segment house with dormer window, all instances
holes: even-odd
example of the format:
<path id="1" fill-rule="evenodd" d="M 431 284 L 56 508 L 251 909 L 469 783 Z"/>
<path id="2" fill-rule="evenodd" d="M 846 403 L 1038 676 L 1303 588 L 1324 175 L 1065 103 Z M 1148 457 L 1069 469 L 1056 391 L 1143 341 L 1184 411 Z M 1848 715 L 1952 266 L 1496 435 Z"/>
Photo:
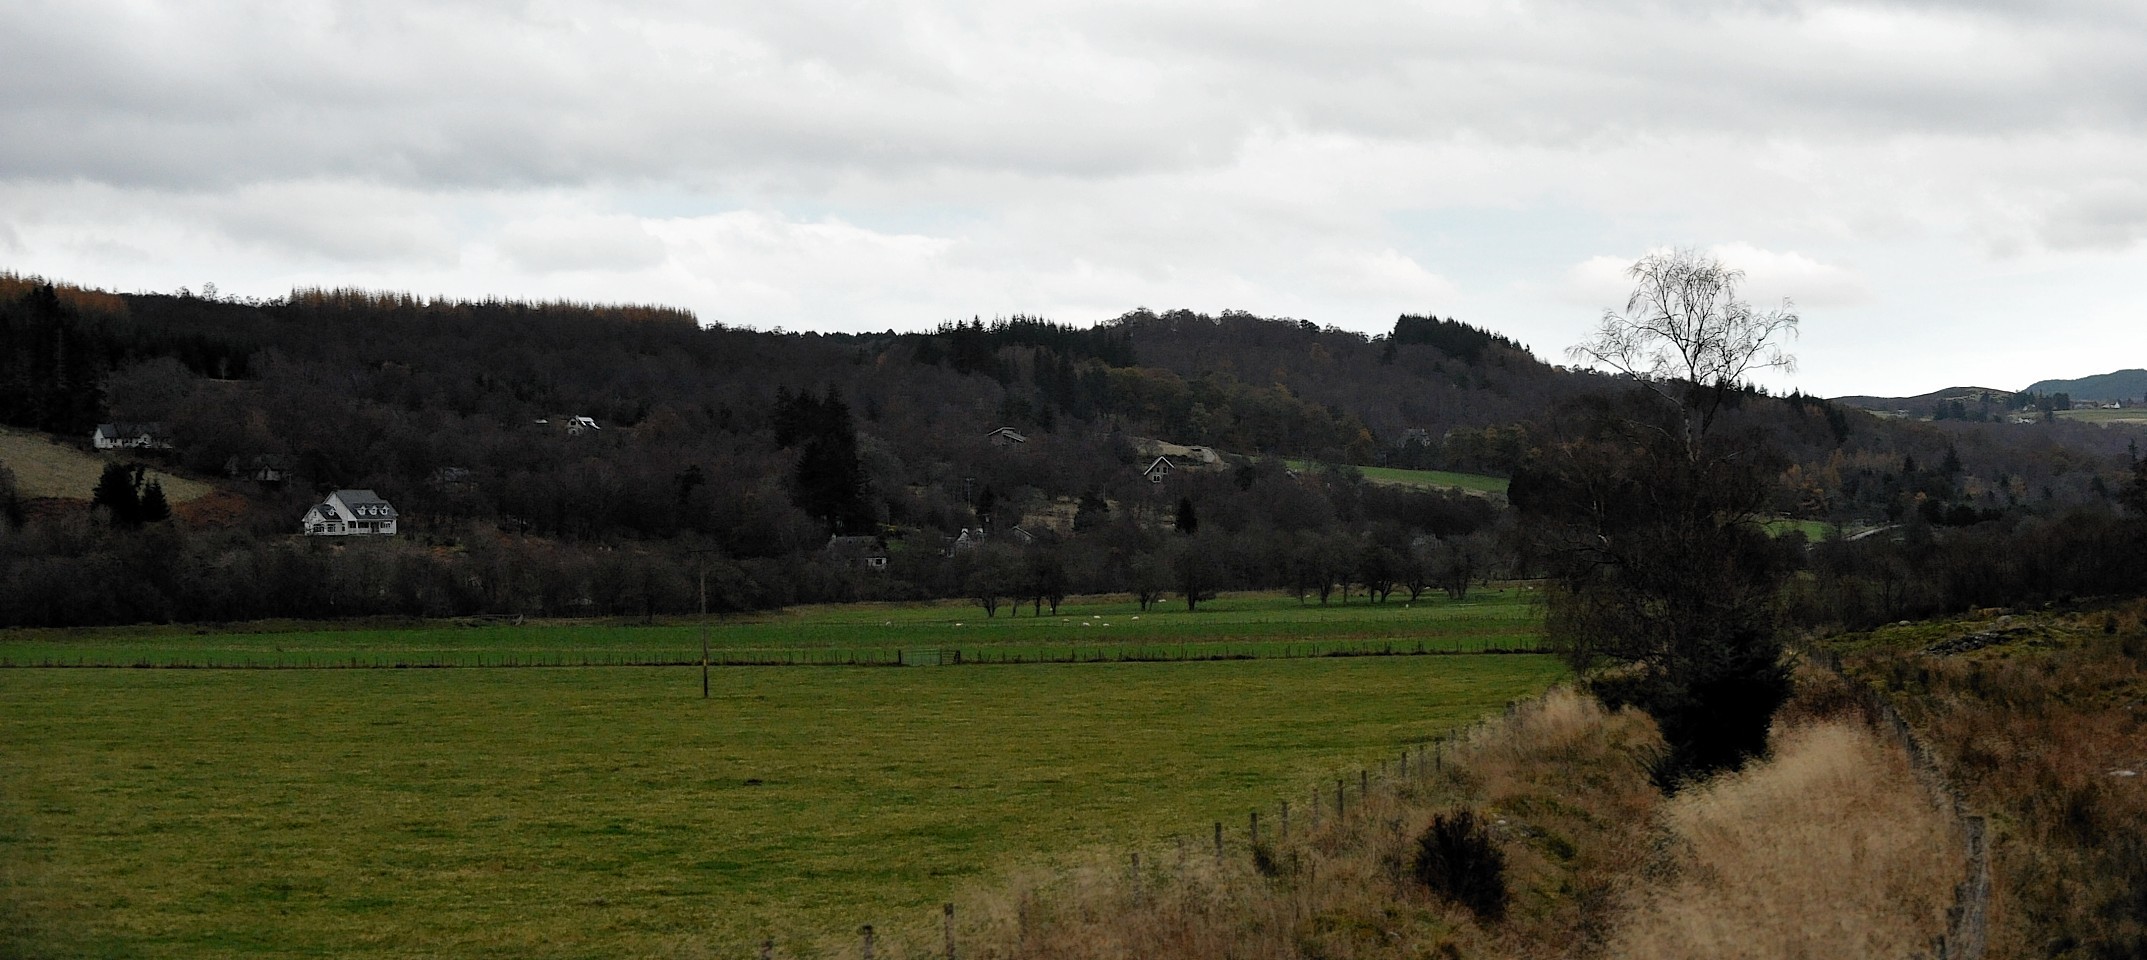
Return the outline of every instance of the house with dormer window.
<path id="1" fill-rule="evenodd" d="M 308 536 L 395 535 L 398 515 L 390 504 L 370 490 L 337 490 L 319 503 L 311 507 L 303 517 L 303 532 Z"/>

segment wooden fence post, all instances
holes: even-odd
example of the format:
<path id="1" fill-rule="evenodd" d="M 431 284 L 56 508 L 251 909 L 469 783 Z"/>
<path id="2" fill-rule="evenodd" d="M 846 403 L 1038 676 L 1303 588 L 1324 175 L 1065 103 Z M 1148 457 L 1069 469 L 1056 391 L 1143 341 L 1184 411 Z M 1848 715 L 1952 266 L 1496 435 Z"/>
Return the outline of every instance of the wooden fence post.
<path id="1" fill-rule="evenodd" d="M 1222 861 L 1224 857 L 1224 846 L 1222 824 L 1215 820 L 1213 830 L 1215 855 L 1218 862 Z"/>
<path id="2" fill-rule="evenodd" d="M 953 902 L 947 902 L 943 906 L 944 939 L 946 960 L 956 960 L 956 948 L 954 922 L 955 908 Z"/>
<path id="3" fill-rule="evenodd" d="M 1360 768 L 1360 795 L 1363 799 L 1368 800 L 1370 795 L 1369 784 L 1369 773 L 1367 769 Z"/>
<path id="4" fill-rule="evenodd" d="M 1249 835 L 1251 844 L 1256 847 L 1260 844 L 1259 827 L 1259 815 L 1257 809 L 1250 811 L 1249 818 Z"/>
<path id="5" fill-rule="evenodd" d="M 1280 802 L 1280 829 L 1282 838 L 1286 839 L 1289 834 L 1289 802 L 1285 799 Z"/>
<path id="6" fill-rule="evenodd" d="M 1335 797 L 1336 815 L 1338 819 L 1345 815 L 1344 791 L 1344 779 L 1337 776 L 1335 783 Z"/>
<path id="7" fill-rule="evenodd" d="M 1143 898 L 1142 880 L 1139 851 L 1135 851 L 1131 854 L 1130 865 L 1130 875 L 1132 891 L 1132 900 L 1136 906 L 1140 905 Z"/>
<path id="8" fill-rule="evenodd" d="M 861 926 L 862 946 L 861 956 L 862 960 L 874 960 L 874 930 L 871 924 Z"/>
<path id="9" fill-rule="evenodd" d="M 772 960 L 774 941 L 770 938 L 765 938 L 760 945 L 759 956 L 759 960 Z"/>

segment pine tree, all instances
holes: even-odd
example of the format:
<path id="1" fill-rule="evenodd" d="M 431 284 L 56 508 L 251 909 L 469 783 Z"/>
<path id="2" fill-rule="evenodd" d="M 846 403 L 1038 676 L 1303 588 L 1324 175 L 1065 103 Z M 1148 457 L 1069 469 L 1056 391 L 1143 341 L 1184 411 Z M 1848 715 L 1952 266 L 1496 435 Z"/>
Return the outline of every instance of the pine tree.
<path id="1" fill-rule="evenodd" d="M 1092 491 L 1082 494 L 1072 525 L 1074 530 L 1078 532 L 1101 526 L 1109 522 L 1110 514 L 1108 503 L 1100 491 Z"/>
<path id="2" fill-rule="evenodd" d="M 92 506 L 104 507 L 109 513 L 110 522 L 121 527 L 137 527 L 142 521 L 142 506 L 138 484 L 141 468 L 110 463 L 105 466 L 92 495 Z"/>
<path id="3" fill-rule="evenodd" d="M 139 520 L 144 523 L 156 523 L 169 520 L 172 514 L 165 494 L 159 481 L 152 479 L 147 482 L 140 495 L 139 508 Z"/>

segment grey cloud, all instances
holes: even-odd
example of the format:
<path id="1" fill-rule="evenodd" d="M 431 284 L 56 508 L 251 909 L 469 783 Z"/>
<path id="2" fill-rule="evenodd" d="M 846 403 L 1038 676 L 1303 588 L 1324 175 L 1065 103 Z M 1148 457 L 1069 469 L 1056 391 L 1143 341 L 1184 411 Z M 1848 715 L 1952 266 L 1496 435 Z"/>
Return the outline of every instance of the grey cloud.
<path id="1" fill-rule="evenodd" d="M 2123 249 L 2147 238 L 2147 182 L 2111 179 L 2088 184 L 2052 206 L 2042 223 L 2041 236 L 2048 245 L 2057 249 Z"/>
<path id="2" fill-rule="evenodd" d="M 1936 130 L 1991 135 L 2069 125 L 2147 123 L 2147 41 L 2139 28 L 2111 28 L 2121 8 L 2081 2 L 2016 13 L 2004 5 L 1499 5 L 1467 12 L 1396 5 L 1227 10 L 1059 4 L 1013 8 L 804 4 L 744 5 L 712 20 L 699 5 L 588 6 L 199 4 L 173 9 L 31 2 L 0 10 L 0 179 L 92 178 L 112 184 L 179 187 L 341 176 L 411 186 L 506 187 L 664 181 L 704 190 L 811 192 L 854 172 L 899 179 L 945 169 L 1093 179 L 1226 165 L 1262 130 L 1282 127 L 1384 139 L 1437 140 L 1463 133 L 1496 141 L 1565 144 L 1693 132 L 1836 137 Z M 1959 51 L 1913 46 L 1956 36 Z"/>
<path id="3" fill-rule="evenodd" d="M 500 231 L 499 249 L 524 270 L 540 273 L 574 270 L 620 271 L 640 269 L 662 263 L 666 256 L 665 244 L 647 230 L 637 218 L 620 215 L 603 216 L 549 217 L 513 222 Z"/>

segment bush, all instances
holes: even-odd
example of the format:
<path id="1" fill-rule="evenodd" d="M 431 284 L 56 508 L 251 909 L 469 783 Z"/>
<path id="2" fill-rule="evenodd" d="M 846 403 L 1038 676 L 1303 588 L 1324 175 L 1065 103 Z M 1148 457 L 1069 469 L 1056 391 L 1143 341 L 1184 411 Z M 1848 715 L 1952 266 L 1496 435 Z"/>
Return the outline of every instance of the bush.
<path id="1" fill-rule="evenodd" d="M 1417 879 L 1434 892 L 1472 911 L 1480 920 L 1495 921 L 1503 917 L 1508 897 L 1504 879 L 1505 859 L 1475 811 L 1465 808 L 1450 814 L 1436 814 L 1431 825 L 1419 836 L 1413 873 Z"/>

